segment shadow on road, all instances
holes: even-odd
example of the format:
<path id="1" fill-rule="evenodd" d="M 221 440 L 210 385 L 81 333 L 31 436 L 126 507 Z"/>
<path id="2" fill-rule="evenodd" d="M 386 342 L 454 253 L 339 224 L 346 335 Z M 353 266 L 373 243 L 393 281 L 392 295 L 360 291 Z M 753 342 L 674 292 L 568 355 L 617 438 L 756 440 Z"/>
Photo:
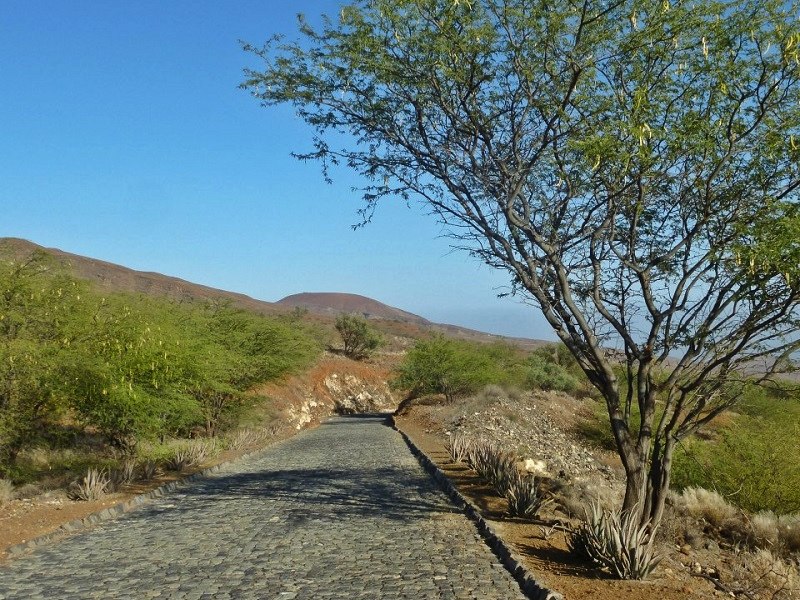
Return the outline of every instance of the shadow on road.
<path id="1" fill-rule="evenodd" d="M 367 443 L 354 449 L 360 454 L 353 462 L 358 466 L 329 466 L 337 453 L 345 453 L 341 463 L 346 462 L 354 450 L 320 446 L 323 440 L 310 437 L 293 439 L 291 449 L 293 456 L 286 467 L 218 476 L 196 482 L 181 492 L 174 503 L 162 507 L 157 505 L 145 508 L 140 513 L 142 519 L 169 511 L 201 511 L 205 508 L 219 509 L 219 503 L 252 502 L 252 510 L 278 516 L 281 521 L 299 525 L 307 521 L 335 521 L 369 517 L 405 521 L 431 517 L 433 513 L 459 513 L 444 497 L 433 480 L 421 471 L 392 465 L 391 456 L 381 456 L 387 450 L 373 449 Z M 358 428 L 368 421 L 383 423 L 389 418 L 387 414 L 336 417 L 320 425 L 320 429 L 347 425 Z M 306 455 L 309 467 L 297 468 L 294 456 Z"/>

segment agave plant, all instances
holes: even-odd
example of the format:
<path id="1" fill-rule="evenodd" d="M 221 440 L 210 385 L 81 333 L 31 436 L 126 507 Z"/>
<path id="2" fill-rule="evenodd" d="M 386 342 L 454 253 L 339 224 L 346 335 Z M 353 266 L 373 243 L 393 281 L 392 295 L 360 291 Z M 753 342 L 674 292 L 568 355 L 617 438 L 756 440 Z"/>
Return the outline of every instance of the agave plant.
<path id="1" fill-rule="evenodd" d="M 539 489 L 535 477 L 527 474 L 522 474 L 515 470 L 514 475 L 510 477 L 506 496 L 508 503 L 508 510 L 510 515 L 525 518 L 534 518 L 547 505 L 551 503 L 550 498 L 545 498 Z"/>
<path id="2" fill-rule="evenodd" d="M 172 456 L 166 462 L 167 467 L 174 471 L 180 472 L 189 467 L 201 464 L 212 455 L 216 453 L 217 447 L 215 440 L 192 440 L 192 441 L 176 448 Z"/>
<path id="3" fill-rule="evenodd" d="M 656 554 L 654 547 L 654 533 L 647 524 L 639 525 L 635 516 L 635 511 L 626 512 L 605 510 L 595 501 L 586 512 L 586 521 L 567 538 L 570 551 L 585 558 L 622 579 L 644 579 L 655 569 L 662 557 Z"/>
<path id="4" fill-rule="evenodd" d="M 108 475 L 104 469 L 100 469 L 90 468 L 82 480 L 73 482 L 68 491 L 69 497 L 74 500 L 90 501 L 99 499 L 106 494 L 111 482 Z"/>
<path id="5" fill-rule="evenodd" d="M 268 438 L 268 432 L 263 429 L 256 429 L 242 428 L 234 431 L 227 437 L 227 444 L 230 449 L 237 450 L 248 447 L 260 445 Z"/>
<path id="6" fill-rule="evenodd" d="M 140 470 L 141 476 L 143 480 L 150 480 L 154 478 L 158 472 L 159 469 L 157 461 L 153 460 L 145 460 L 141 465 Z"/>
<path id="7" fill-rule="evenodd" d="M 472 441 L 468 438 L 464 432 L 455 432 L 449 439 L 445 446 L 453 462 L 458 463 L 466 461 L 470 450 L 473 445 Z"/>
<path id="8" fill-rule="evenodd" d="M 133 459 L 125 459 L 120 467 L 112 470 L 110 474 L 110 480 L 113 487 L 118 487 L 125 484 L 131 483 L 135 478 L 136 464 Z"/>

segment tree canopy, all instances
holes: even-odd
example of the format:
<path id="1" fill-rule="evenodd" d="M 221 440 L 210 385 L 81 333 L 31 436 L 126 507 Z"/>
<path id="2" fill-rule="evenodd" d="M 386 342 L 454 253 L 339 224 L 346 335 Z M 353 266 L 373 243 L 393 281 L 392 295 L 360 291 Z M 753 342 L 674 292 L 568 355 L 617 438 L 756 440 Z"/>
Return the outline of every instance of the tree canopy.
<path id="1" fill-rule="evenodd" d="M 486 263 L 509 272 L 512 289 L 536 305 L 603 397 L 628 482 L 624 507 L 655 526 L 661 518 L 674 446 L 729 406 L 753 374 L 762 380 L 789 366 L 800 345 L 800 206 L 800 34 L 797 3 L 780 0 L 365 0 L 346 6 L 317 31 L 300 18 L 301 42 L 274 39 L 262 47 L 244 46 L 264 60 L 263 69 L 247 71 L 245 86 L 267 106 L 289 102 L 316 131 L 313 149 L 297 156 L 320 161 L 327 176 L 329 164 L 345 164 L 365 177 L 363 221 L 384 198 L 419 199 L 440 219 L 457 245 Z"/>

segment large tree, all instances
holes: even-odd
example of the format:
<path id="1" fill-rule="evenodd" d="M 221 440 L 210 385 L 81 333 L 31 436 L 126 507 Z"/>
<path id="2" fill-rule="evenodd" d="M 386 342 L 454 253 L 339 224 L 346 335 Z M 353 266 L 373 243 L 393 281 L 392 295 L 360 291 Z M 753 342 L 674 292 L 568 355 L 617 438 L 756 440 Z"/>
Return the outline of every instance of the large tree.
<path id="1" fill-rule="evenodd" d="M 245 46 L 265 61 L 262 69 L 247 71 L 245 86 L 266 105 L 290 103 L 316 131 L 313 150 L 299 157 L 319 159 L 326 173 L 329 164 L 343 163 L 364 176 L 365 222 L 382 198 L 420 198 L 446 226 L 456 243 L 483 261 L 510 273 L 513 289 L 534 302 L 605 399 L 610 425 L 628 478 L 624 508 L 654 527 L 661 520 L 675 445 L 732 404 L 753 375 L 762 381 L 787 366 L 798 345 L 800 286 L 800 220 L 798 202 L 800 143 L 800 41 L 796 4 L 779 0 L 363 0 L 346 7 L 316 31 L 301 18 L 299 42 L 276 39 L 262 47 Z"/>

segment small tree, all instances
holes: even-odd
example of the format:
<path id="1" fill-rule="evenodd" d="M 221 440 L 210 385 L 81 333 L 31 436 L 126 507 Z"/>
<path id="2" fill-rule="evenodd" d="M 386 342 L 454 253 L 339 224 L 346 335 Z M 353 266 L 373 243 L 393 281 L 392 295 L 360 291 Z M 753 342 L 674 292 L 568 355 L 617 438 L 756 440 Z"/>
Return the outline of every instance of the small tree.
<path id="1" fill-rule="evenodd" d="M 512 289 L 536 304 L 603 398 L 627 482 L 623 508 L 654 528 L 662 517 L 675 446 L 732 404 L 752 373 L 764 380 L 785 367 L 800 345 L 800 42 L 796 3 L 782 0 L 364 0 L 342 9 L 338 23 L 328 20 L 320 32 L 301 22 L 304 43 L 246 47 L 265 60 L 264 71 L 248 71 L 245 84 L 265 105 L 290 103 L 317 132 L 314 150 L 300 157 L 320 159 L 324 169 L 341 161 L 366 178 L 364 221 L 383 197 L 420 198 L 442 222 L 462 249 L 511 275 Z"/>
<path id="2" fill-rule="evenodd" d="M 343 351 L 346 356 L 358 360 L 368 357 L 380 344 L 381 339 L 378 333 L 374 331 L 363 318 L 354 315 L 342 314 L 336 319 L 335 327 L 341 336 L 343 343 Z"/>

